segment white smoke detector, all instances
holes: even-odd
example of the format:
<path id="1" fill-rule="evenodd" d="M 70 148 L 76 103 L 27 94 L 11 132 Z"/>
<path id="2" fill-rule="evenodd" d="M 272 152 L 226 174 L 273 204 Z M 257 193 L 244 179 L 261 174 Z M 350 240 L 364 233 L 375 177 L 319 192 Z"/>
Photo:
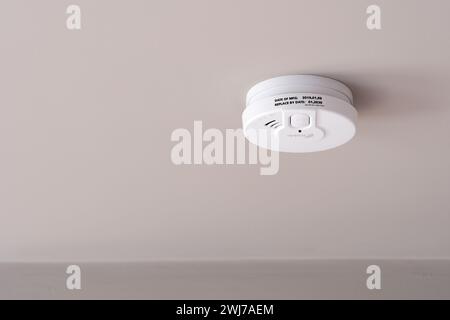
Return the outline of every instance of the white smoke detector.
<path id="1" fill-rule="evenodd" d="M 249 141 L 263 148 L 284 152 L 312 152 L 325 150 L 337 147 L 349 141 L 355 135 L 356 127 L 357 112 L 353 106 L 353 97 L 349 88 L 339 81 L 324 77 L 309 75 L 292 75 L 274 78 L 261 82 L 252 87 L 247 95 L 246 106 L 242 116 L 244 134 Z"/>

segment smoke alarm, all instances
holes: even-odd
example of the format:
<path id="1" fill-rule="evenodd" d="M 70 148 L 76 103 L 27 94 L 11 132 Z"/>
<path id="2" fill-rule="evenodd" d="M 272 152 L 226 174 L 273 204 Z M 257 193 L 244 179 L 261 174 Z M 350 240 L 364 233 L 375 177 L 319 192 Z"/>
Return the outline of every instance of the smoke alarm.
<path id="1" fill-rule="evenodd" d="M 329 78 L 310 75 L 292 75 L 273 78 L 259 83 L 250 89 L 247 95 L 246 106 L 242 116 L 244 134 L 250 142 L 267 149 L 284 152 L 315 152 L 335 148 L 349 141 L 355 135 L 356 127 L 357 112 L 353 106 L 353 97 L 351 91 L 347 86 L 340 82 Z"/>

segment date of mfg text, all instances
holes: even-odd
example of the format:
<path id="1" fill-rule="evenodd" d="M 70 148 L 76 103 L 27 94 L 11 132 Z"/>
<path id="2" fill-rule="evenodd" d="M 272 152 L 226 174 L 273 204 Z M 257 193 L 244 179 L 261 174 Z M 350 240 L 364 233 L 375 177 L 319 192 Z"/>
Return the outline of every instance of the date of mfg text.
<path id="1" fill-rule="evenodd" d="M 190 306 L 185 304 L 182 306 L 177 307 L 176 315 L 193 315 L 202 316 L 205 318 L 212 314 L 234 316 L 239 317 L 245 315 L 274 315 L 274 309 L 273 305 L 220 305 L 219 309 L 209 306 Z"/>

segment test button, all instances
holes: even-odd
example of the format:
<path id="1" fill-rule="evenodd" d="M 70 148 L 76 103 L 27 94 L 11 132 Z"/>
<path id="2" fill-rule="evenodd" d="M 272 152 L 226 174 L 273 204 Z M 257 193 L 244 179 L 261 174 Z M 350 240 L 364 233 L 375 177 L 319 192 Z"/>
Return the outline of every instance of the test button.
<path id="1" fill-rule="evenodd" d="M 308 115 L 304 114 L 295 114 L 290 117 L 290 122 L 291 126 L 297 128 L 301 129 L 309 126 L 310 124 L 310 118 Z"/>

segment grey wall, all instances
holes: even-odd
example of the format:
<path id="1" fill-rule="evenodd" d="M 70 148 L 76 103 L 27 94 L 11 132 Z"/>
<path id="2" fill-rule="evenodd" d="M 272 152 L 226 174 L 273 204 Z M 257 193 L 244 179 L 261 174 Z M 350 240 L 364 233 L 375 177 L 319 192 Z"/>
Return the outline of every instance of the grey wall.
<path id="1" fill-rule="evenodd" d="M 167 262 L 132 264 L 117 263 L 113 264 L 80 264 L 81 269 L 82 289 L 78 291 L 68 291 L 65 286 L 67 276 L 65 270 L 69 264 L 0 264 L 0 299 L 195 299 L 450 299 L 450 261 L 426 261 L 322 260 L 308 261 L 260 261 L 210 262 Z M 366 286 L 366 267 L 376 263 L 381 269 L 381 290 L 368 290 Z"/>

